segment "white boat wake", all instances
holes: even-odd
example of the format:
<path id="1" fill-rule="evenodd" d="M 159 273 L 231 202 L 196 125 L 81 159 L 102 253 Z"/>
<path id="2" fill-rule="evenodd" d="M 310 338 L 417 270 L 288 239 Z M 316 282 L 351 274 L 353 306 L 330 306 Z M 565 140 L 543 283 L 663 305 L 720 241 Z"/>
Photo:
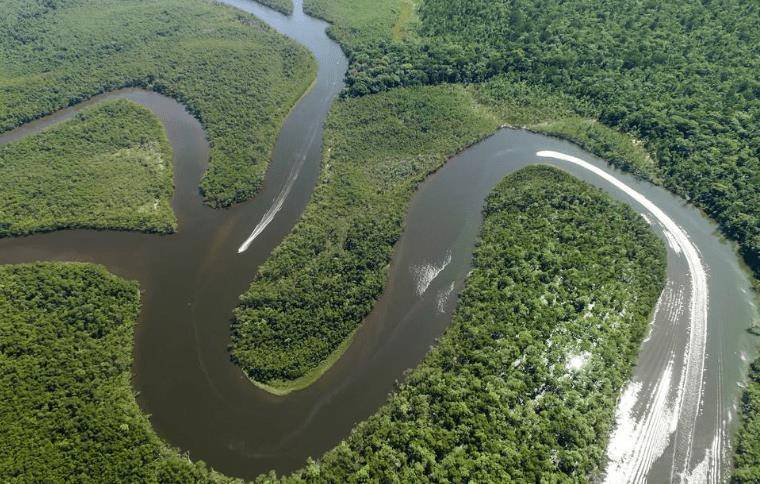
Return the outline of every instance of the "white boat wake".
<path id="1" fill-rule="evenodd" d="M 673 352 L 671 357 L 681 359 L 681 377 L 675 380 L 673 358 L 668 362 L 657 381 L 651 385 L 652 393 L 642 394 L 642 382 L 631 382 L 623 392 L 616 414 L 616 429 L 611 436 L 608 448 L 608 468 L 605 483 L 642 482 L 653 464 L 663 453 L 673 438 L 674 452 L 670 480 L 676 482 L 688 479 L 689 475 L 719 475 L 721 450 L 712 450 L 708 460 L 712 469 L 693 469 L 691 473 L 688 468 L 692 455 L 694 430 L 702 399 L 703 374 L 706 352 L 708 301 L 707 275 L 699 251 L 682 228 L 658 207 L 641 194 L 605 171 L 577 157 L 553 151 L 538 151 L 536 156 L 567 161 L 594 173 L 625 193 L 643 207 L 663 226 L 667 240 L 675 254 L 684 257 L 688 265 L 690 290 L 688 309 L 689 340 L 684 351 Z M 634 419 L 633 412 L 634 405 L 644 409 L 643 414 Z M 668 321 L 675 325 L 681 311 L 674 311 Z"/>
<path id="2" fill-rule="evenodd" d="M 298 162 L 294 164 L 288 177 L 283 187 L 267 211 L 246 240 L 242 243 L 237 252 L 240 254 L 246 251 L 254 241 L 266 228 L 274 219 L 276 215 L 281 209 L 297 179 L 304 164 L 309 148 L 315 141 L 318 131 L 313 129 L 309 140 Z"/>
<path id="3" fill-rule="evenodd" d="M 414 266 L 411 268 L 412 274 L 416 281 L 416 291 L 418 296 L 421 296 L 425 293 L 432 282 L 448 265 L 452 259 L 451 251 L 448 251 L 442 263 L 438 265 L 430 264 L 426 264 L 419 266 Z"/>
<path id="4" fill-rule="evenodd" d="M 449 285 L 449 286 L 439 291 L 436 304 L 438 312 L 442 314 L 446 312 L 446 307 L 448 300 L 450 296 L 453 292 L 455 286 L 455 282 L 453 280 Z"/>

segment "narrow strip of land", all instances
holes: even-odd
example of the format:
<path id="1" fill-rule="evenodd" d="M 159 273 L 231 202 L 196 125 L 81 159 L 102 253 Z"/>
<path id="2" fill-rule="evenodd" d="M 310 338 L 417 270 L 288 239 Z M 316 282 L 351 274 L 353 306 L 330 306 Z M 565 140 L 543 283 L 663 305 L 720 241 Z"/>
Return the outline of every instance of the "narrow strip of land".
<path id="1" fill-rule="evenodd" d="M 658 391 L 653 395 L 641 395 L 633 390 L 640 383 L 632 382 L 624 395 L 645 399 L 655 398 L 644 413 L 634 423 L 627 420 L 633 418 L 629 411 L 632 403 L 628 398 L 624 398 L 624 407 L 618 414 L 617 430 L 613 435 L 609 449 L 610 462 L 606 478 L 608 483 L 635 482 L 645 479 L 649 468 L 662 453 L 673 435 L 675 448 L 671 478 L 672 483 L 689 472 L 692 451 L 693 433 L 701 403 L 706 351 L 708 300 L 707 274 L 699 252 L 684 230 L 651 201 L 610 174 L 579 158 L 554 151 L 538 151 L 537 156 L 562 160 L 575 164 L 598 175 L 625 193 L 651 213 L 676 243 L 675 254 L 683 254 L 688 263 L 690 283 L 688 302 L 689 339 L 686 352 L 679 355 L 673 354 L 673 358 L 682 358 L 684 363 L 681 375 L 674 376 L 672 363 L 664 368 L 656 387 Z M 676 388 L 676 399 L 666 398 Z M 720 473 L 720 465 L 713 471 Z"/>

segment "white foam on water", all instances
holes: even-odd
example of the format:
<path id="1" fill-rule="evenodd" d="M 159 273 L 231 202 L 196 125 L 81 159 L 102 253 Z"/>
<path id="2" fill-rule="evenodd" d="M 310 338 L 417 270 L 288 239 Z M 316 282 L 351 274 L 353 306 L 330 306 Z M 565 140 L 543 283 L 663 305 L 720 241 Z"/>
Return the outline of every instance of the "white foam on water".
<path id="1" fill-rule="evenodd" d="M 277 213 L 281 210 L 299 175 L 306 158 L 309 148 L 315 140 L 318 131 L 314 129 L 308 142 L 305 146 L 304 150 L 298 162 L 294 164 L 285 183 L 272 204 L 262 217 L 249 236 L 241 245 L 237 252 L 240 254 L 246 251 L 254 241 L 266 228 L 274 219 Z"/>
<path id="2" fill-rule="evenodd" d="M 616 426 L 611 436 L 607 451 L 608 463 L 604 482 L 612 484 L 628 482 L 636 483 L 645 481 L 647 473 L 651 466 L 663 453 L 669 444 L 678 419 L 678 398 L 672 395 L 671 389 L 674 361 L 671 359 L 650 392 L 642 394 L 643 384 L 639 382 L 632 382 L 626 387 L 616 409 Z M 634 407 L 641 402 L 645 402 L 644 412 L 638 419 L 634 412 Z"/>
<path id="3" fill-rule="evenodd" d="M 721 452 L 722 430 L 720 430 L 714 437 L 709 448 L 706 449 L 704 458 L 687 474 L 683 476 L 682 481 L 688 484 L 702 484 L 706 483 L 713 484 L 719 484 L 721 481 L 721 469 L 719 464 L 719 460 Z"/>
<path id="4" fill-rule="evenodd" d="M 666 238 L 668 244 L 671 249 L 674 253 L 679 254 L 681 253 L 681 249 L 678 242 L 670 231 L 666 230 L 663 231 L 663 232 Z"/>
<path id="5" fill-rule="evenodd" d="M 439 291 L 437 299 L 437 309 L 439 313 L 445 313 L 448 300 L 453 291 L 456 283 L 452 281 L 447 288 L 445 288 Z"/>
<path id="6" fill-rule="evenodd" d="M 416 291 L 418 296 L 423 295 L 433 281 L 448 265 L 452 261 L 452 256 L 449 250 L 441 264 L 430 264 L 416 265 L 411 267 L 412 274 L 416 281 Z"/>
<path id="7" fill-rule="evenodd" d="M 689 308 L 689 338 L 684 351 L 678 351 L 678 358 L 682 360 L 682 371 L 678 381 L 672 381 L 673 363 L 672 358 L 666 366 L 650 395 L 644 395 L 646 405 L 644 414 L 635 421 L 631 415 L 620 415 L 608 448 L 609 465 L 605 482 L 638 482 L 644 479 L 656 456 L 661 455 L 670 440 L 671 434 L 675 432 L 674 452 L 671 473 L 671 481 L 686 474 L 693 448 L 693 434 L 702 399 L 703 376 L 706 353 L 708 301 L 707 273 L 698 250 L 683 229 L 649 199 L 602 169 L 577 157 L 553 151 L 538 151 L 536 155 L 570 162 L 594 173 L 625 193 L 648 211 L 664 227 L 666 238 L 684 256 L 688 265 L 690 281 Z M 667 395 L 671 393 L 671 383 L 677 391 L 675 401 L 669 405 Z M 629 432 L 620 432 L 621 424 L 628 427 Z"/>

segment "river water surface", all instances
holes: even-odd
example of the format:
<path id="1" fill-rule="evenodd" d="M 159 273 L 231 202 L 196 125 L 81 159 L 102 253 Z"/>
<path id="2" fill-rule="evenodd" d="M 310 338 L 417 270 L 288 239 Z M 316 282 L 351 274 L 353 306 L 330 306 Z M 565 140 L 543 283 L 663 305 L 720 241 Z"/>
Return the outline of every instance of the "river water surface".
<path id="1" fill-rule="evenodd" d="M 172 203 L 179 221 L 178 234 L 162 236 L 122 232 L 75 230 L 0 240 L 0 264 L 44 260 L 72 260 L 102 263 L 115 273 L 141 282 L 142 312 L 136 332 L 133 378 L 139 402 L 159 434 L 173 445 L 229 475 L 251 478 L 271 469 L 286 473 L 302 466 L 307 457 L 318 457 L 346 436 L 353 426 L 377 410 L 406 369 L 415 367 L 445 329 L 468 271 L 485 197 L 504 175 L 536 162 L 555 165 L 604 190 L 639 210 L 668 245 L 668 281 L 633 377 L 618 407 L 618 429 L 610 440 L 608 482 L 724 481 L 740 385 L 755 343 L 746 331 L 758 317 L 748 280 L 731 245 L 722 240 L 713 223 L 667 191 L 614 170 L 603 161 L 567 142 L 519 130 L 503 129 L 454 158 L 422 185 L 411 203 L 403 235 L 396 247 L 386 289 L 342 358 L 311 387 L 280 398 L 255 388 L 229 359 L 230 318 L 239 296 L 246 290 L 257 269 L 298 220 L 314 188 L 319 173 L 323 121 L 342 84 L 347 62 L 339 47 L 325 35 L 326 24 L 303 14 L 301 0 L 295 0 L 295 12 L 290 18 L 247 0 L 224 0 L 228 4 L 251 13 L 311 49 L 319 63 L 318 79 L 289 115 L 278 138 L 262 192 L 255 199 L 226 210 L 213 210 L 203 205 L 197 187 L 209 155 L 202 127 L 177 102 L 155 93 L 130 88 L 106 94 L 0 136 L 0 144 L 25 136 L 72 116 L 84 106 L 113 98 L 127 98 L 149 107 L 162 120 L 174 149 L 176 194 Z M 686 255 L 692 247 L 706 278 L 703 319 L 698 318 L 699 275 Z M 678 225 L 670 230 L 652 211 L 653 205 Z M 584 160 L 588 166 L 568 161 L 568 156 Z M 247 239 L 248 251 L 237 253 Z"/>

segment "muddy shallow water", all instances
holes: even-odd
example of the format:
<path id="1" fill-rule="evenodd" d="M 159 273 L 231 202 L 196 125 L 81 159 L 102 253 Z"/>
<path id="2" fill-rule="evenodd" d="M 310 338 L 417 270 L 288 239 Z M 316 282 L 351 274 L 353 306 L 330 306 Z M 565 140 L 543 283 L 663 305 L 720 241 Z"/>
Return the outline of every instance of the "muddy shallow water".
<path id="1" fill-rule="evenodd" d="M 263 191 L 253 200 L 223 211 L 204 207 L 196 189 L 208 159 L 208 146 L 201 127 L 177 102 L 155 93 L 132 89 L 112 92 L 0 136 L 2 144 L 74 115 L 83 106 L 111 98 L 127 98 L 147 106 L 162 119 L 174 149 L 176 191 L 173 203 L 179 222 L 178 234 L 161 236 L 120 232 L 76 230 L 0 240 L 0 264 L 39 260 L 75 260 L 102 263 L 115 273 L 141 282 L 143 308 L 135 339 L 134 383 L 141 405 L 159 434 L 171 444 L 229 475 L 251 478 L 272 468 L 284 473 L 301 467 L 308 456 L 318 457 L 347 435 L 354 424 L 377 410 L 406 370 L 415 366 L 447 326 L 470 263 L 485 196 L 504 175 L 538 161 L 555 165 L 627 202 L 651 221 L 654 230 L 669 244 L 668 283 L 623 402 L 618 421 L 622 430 L 613 439 L 610 481 L 645 479 L 658 483 L 688 475 L 724 479 L 739 386 L 756 341 L 745 331 L 757 317 L 747 274 L 741 268 L 732 246 L 721 239 L 713 223 L 669 192 L 611 169 L 605 162 L 567 142 L 519 130 L 504 129 L 452 159 L 421 186 L 410 206 L 404 234 L 396 247 L 386 289 L 343 357 L 311 387 L 280 398 L 255 388 L 229 360 L 230 313 L 265 259 L 297 222 L 313 190 L 319 172 L 323 120 L 342 85 L 347 62 L 339 47 L 325 35 L 326 24 L 302 14 L 301 0 L 295 2 L 295 15 L 287 17 L 247 0 L 224 1 L 251 13 L 310 48 L 319 62 L 318 80 L 287 118 L 277 141 Z M 622 189 L 585 167 L 564 160 L 536 155 L 545 149 L 581 158 L 639 193 L 675 221 L 695 247 L 706 270 L 709 304 L 702 341 L 697 338 L 690 308 L 694 277 L 683 251 L 649 211 Z M 700 385 L 689 384 L 685 367 L 699 355 L 704 367 Z M 256 227 L 264 228 L 245 253 L 238 254 L 238 249 Z M 268 225 L 259 224 L 266 214 L 273 215 Z M 280 210 L 270 209 L 283 200 Z"/>

